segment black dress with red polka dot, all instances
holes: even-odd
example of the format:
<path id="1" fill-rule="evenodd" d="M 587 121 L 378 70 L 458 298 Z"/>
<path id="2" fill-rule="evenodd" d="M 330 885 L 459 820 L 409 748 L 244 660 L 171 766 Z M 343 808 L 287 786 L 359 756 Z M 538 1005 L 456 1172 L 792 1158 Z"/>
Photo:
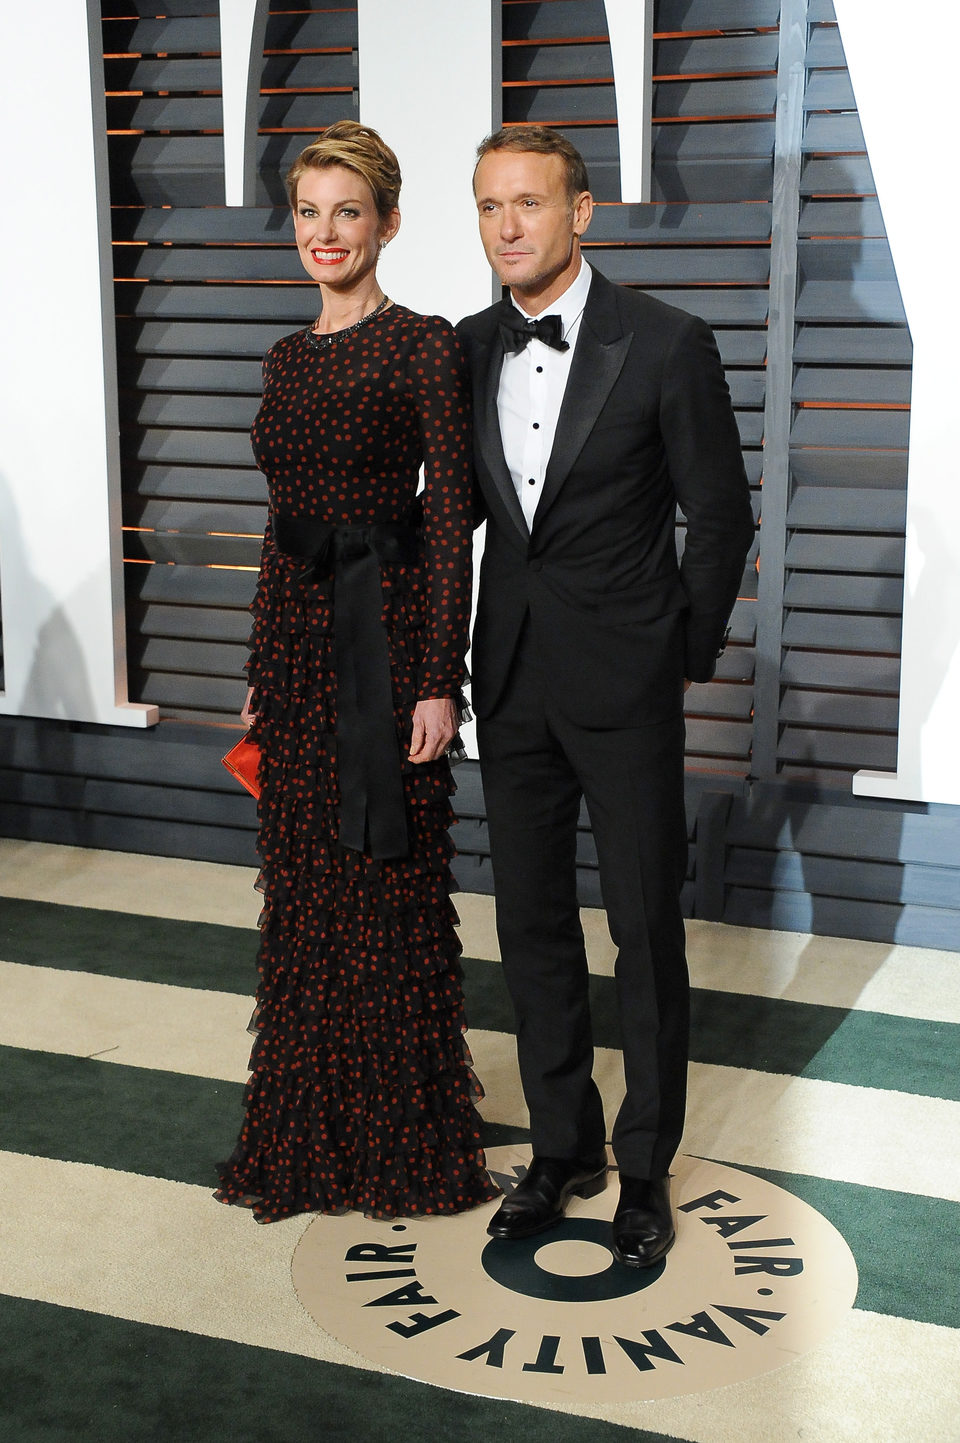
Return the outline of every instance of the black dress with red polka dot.
<path id="1" fill-rule="evenodd" d="M 359 1210 L 382 1217 L 463 1211 L 495 1195 L 484 1167 L 476 1103 L 481 1094 L 467 1052 L 450 860 L 453 784 L 447 759 L 416 765 L 405 760 L 417 700 L 457 696 L 463 680 L 469 616 L 472 531 L 468 392 L 457 341 L 447 322 L 395 305 L 320 349 L 306 329 L 278 341 L 265 359 L 263 400 L 252 430 L 255 457 L 269 484 L 270 508 L 255 599 L 249 668 L 256 718 L 250 733 L 262 750 L 258 840 L 263 898 L 255 1035 L 242 1131 L 232 1158 L 220 1167 L 219 1200 L 251 1206 L 261 1222 L 309 1211 Z M 380 561 L 382 604 L 408 844 L 406 855 L 379 859 L 339 842 L 341 798 L 337 759 L 336 588 L 332 577 L 312 573 L 276 543 L 277 516 L 347 528 L 403 524 L 413 513 L 421 463 L 424 469 L 422 543 L 417 560 Z"/>

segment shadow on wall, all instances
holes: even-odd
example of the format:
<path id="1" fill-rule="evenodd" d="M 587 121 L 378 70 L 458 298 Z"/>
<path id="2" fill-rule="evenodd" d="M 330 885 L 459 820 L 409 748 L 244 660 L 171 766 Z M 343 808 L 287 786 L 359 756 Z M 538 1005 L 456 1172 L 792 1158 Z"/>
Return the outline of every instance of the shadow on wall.
<path id="1" fill-rule="evenodd" d="M 18 714 L 25 716 L 72 718 L 92 715 L 93 697 L 72 617 L 91 608 L 82 606 L 83 593 L 97 584 L 93 574 L 66 599 L 59 603 L 30 570 L 12 490 L 6 477 L 0 472 L 0 574 L 3 584 L 3 617 L 7 637 L 6 660 L 17 653 L 10 644 L 15 635 L 34 640 L 25 662 L 26 678 L 22 688 L 5 671 L 5 682 L 14 681 L 19 699 Z"/>
<path id="2" fill-rule="evenodd" d="M 803 796 L 803 787 L 755 784 L 750 796 L 733 804 L 728 834 L 727 893 L 724 920 L 753 926 L 875 941 L 895 941 L 904 898 L 905 866 L 900 860 L 903 820 L 900 807 L 865 806 L 839 792 L 834 799 L 823 791 Z"/>
<path id="3" fill-rule="evenodd" d="M 844 1037 L 859 1036 L 854 1008 L 858 997 L 884 967 L 896 935 L 899 906 L 863 903 L 877 884 L 877 867 L 861 859 L 857 832 L 864 819 L 859 810 L 785 794 L 783 785 L 756 785 L 731 801 L 722 847 L 725 854 L 722 914 L 723 929 L 695 919 L 688 923 L 688 949 L 693 985 L 691 1031 L 693 1060 L 738 1070 L 727 1076 L 732 1096 L 751 1097 L 753 1071 L 834 1081 L 843 1078 Z M 881 851 L 897 856 L 900 818 L 891 812 L 885 818 Z M 838 937 L 872 940 L 872 947 L 853 940 L 838 972 Z M 883 888 L 897 890 L 899 867 L 883 867 Z M 882 1048 L 896 1052 L 896 1038 L 880 1027 Z M 855 824 L 850 832 L 844 825 L 844 814 Z M 829 950 L 818 938 L 830 936 Z"/>
<path id="4" fill-rule="evenodd" d="M 722 920 L 733 924 L 960 952 L 960 808 L 857 798 L 839 791 L 755 783 L 748 797 L 733 801 L 726 836 L 726 887 Z"/>
<path id="5" fill-rule="evenodd" d="M 901 746 L 917 757 L 923 755 L 923 730 L 959 666 L 956 618 L 960 617 L 960 573 L 956 566 L 956 546 L 946 544 L 943 520 L 930 509 L 913 506 L 911 510 L 912 527 L 907 547 L 918 554 L 914 572 L 914 588 L 911 600 L 912 614 L 919 617 L 941 616 L 944 624 L 926 628 L 923 643 L 923 667 L 911 667 L 909 704 L 901 721 Z M 951 776 L 955 779 L 959 765 L 955 734 L 952 756 L 937 755 L 937 766 L 951 768 Z"/>

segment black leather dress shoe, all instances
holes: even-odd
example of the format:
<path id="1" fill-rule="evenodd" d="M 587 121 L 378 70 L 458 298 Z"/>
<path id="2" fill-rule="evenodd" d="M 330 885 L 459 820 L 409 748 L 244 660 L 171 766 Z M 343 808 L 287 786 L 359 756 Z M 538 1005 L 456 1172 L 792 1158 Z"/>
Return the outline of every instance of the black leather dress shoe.
<path id="1" fill-rule="evenodd" d="M 651 1266 L 667 1253 L 676 1240 L 669 1194 L 669 1176 L 650 1180 L 633 1178 L 621 1173 L 621 1194 L 612 1224 L 614 1257 L 628 1267 L 642 1268 Z"/>
<path id="2" fill-rule="evenodd" d="M 590 1160 L 572 1160 L 556 1159 L 534 1156 L 524 1178 L 504 1201 L 489 1223 L 487 1231 L 492 1237 L 511 1240 L 525 1238 L 550 1228 L 561 1221 L 566 1204 L 571 1196 L 591 1197 L 602 1191 L 606 1184 L 607 1161 L 605 1156 Z"/>

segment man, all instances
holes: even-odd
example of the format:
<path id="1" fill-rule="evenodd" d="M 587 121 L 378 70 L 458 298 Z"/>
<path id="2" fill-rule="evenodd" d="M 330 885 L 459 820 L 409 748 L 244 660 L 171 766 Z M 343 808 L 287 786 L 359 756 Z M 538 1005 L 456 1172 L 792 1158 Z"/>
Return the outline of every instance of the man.
<path id="1" fill-rule="evenodd" d="M 496 1213 L 488 1230 L 498 1238 L 523 1238 L 557 1224 L 571 1195 L 592 1196 L 606 1185 L 605 1127 L 600 1095 L 593 1080 L 587 967 L 576 896 L 576 829 L 581 798 L 586 801 L 597 850 L 602 895 L 614 944 L 626 1091 L 611 1137 L 622 1189 L 613 1225 L 613 1253 L 628 1266 L 649 1267 L 674 1243 L 668 1171 L 681 1136 L 685 1101 L 689 1004 L 680 891 L 687 861 L 682 769 L 684 685 L 712 677 L 754 529 L 738 434 L 715 341 L 706 323 L 638 292 L 612 285 L 581 260 L 580 243 L 594 208 L 583 160 L 555 130 L 535 127 L 496 132 L 479 146 L 474 182 L 481 236 L 490 264 L 510 290 L 510 297 L 460 323 L 473 380 L 479 508 L 488 521 L 472 656 L 473 688 L 504 973 L 516 1013 L 519 1063 L 535 1153 L 527 1175 Z M 678 503 L 688 522 L 682 565 L 677 564 L 673 527 Z"/>

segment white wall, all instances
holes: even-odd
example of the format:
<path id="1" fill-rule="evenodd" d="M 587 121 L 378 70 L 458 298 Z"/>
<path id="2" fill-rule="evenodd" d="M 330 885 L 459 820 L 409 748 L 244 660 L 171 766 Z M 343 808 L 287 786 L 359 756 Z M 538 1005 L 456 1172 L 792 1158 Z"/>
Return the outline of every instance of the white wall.
<path id="1" fill-rule="evenodd" d="M 500 123 L 500 0 L 366 0 L 358 0 L 360 117 L 379 131 L 398 155 L 403 176 L 400 231 L 382 257 L 377 273 L 388 295 L 415 310 L 444 316 L 453 322 L 490 304 L 501 293 L 480 244 L 471 181 L 477 144 Z M 461 732 L 469 754 L 476 756 L 475 728 L 471 722 Z M 482 527 L 475 540 L 474 589 L 483 542 Z"/>
<path id="2" fill-rule="evenodd" d="M 144 726 L 157 719 L 157 709 L 127 703 L 120 526 L 120 485 L 100 11 L 94 0 L 46 0 L 43 5 L 5 5 L 0 12 L 1 50 L 9 58 L 0 92 L 0 139 L 7 210 L 0 233 L 3 333 L 0 386 L 0 600 L 2 606 L 5 689 L 0 695 L 0 713 Z M 32 57 L 42 57 L 42 91 Z"/>
<path id="3" fill-rule="evenodd" d="M 480 246 L 471 182 L 477 144 L 499 121 L 500 69 L 499 0 L 358 0 L 360 118 L 380 131 L 399 157 L 403 174 L 401 230 L 383 256 L 378 273 L 389 295 L 415 310 L 443 315 L 454 321 L 491 303 L 494 295 L 492 274 Z"/>
<path id="4" fill-rule="evenodd" d="M 960 9 L 953 0 L 933 0 L 906 13 L 901 0 L 834 0 L 837 19 L 914 348 L 907 495 L 907 537 L 897 773 L 859 772 L 853 790 L 860 795 L 960 804 L 960 470 L 956 436 L 956 339 L 960 331 L 960 288 L 957 283 L 955 228 L 949 208 L 957 134 L 956 57 L 960 50 Z"/>

